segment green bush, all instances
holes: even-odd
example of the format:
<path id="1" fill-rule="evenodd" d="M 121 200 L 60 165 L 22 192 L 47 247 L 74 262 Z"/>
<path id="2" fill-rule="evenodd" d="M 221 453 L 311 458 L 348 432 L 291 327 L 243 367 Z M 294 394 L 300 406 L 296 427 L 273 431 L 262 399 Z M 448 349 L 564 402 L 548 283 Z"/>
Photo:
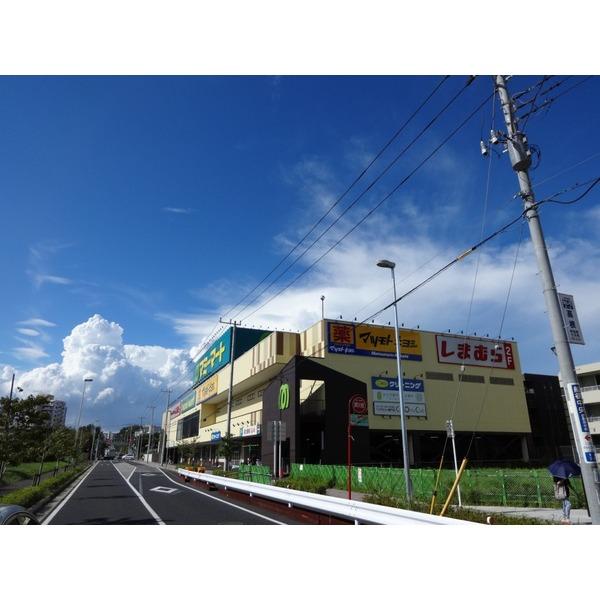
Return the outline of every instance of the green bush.
<path id="1" fill-rule="evenodd" d="M 16 504 L 28 508 L 46 497 L 51 495 L 82 472 L 84 467 L 80 466 L 68 471 L 61 473 L 54 477 L 42 481 L 40 485 L 34 487 L 32 486 L 20 489 L 10 493 L 0 499 L 1 503 L 6 504 Z"/>
<path id="2" fill-rule="evenodd" d="M 333 481 L 325 481 L 321 478 L 303 477 L 298 477 L 290 476 L 290 477 L 276 481 L 276 486 L 325 495 L 327 489 L 333 486 Z"/>

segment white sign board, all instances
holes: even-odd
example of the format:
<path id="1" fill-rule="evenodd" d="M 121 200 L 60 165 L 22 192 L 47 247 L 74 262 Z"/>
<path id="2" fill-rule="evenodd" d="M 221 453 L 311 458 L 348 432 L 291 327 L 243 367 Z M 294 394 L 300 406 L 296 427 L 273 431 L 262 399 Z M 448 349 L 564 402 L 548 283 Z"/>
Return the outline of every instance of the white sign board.
<path id="1" fill-rule="evenodd" d="M 488 340 L 462 336 L 436 335 L 436 344 L 439 363 L 459 364 L 515 370 L 513 346 L 510 342 Z"/>
<path id="2" fill-rule="evenodd" d="M 585 345 L 574 302 L 574 299 L 572 295 L 558 293 L 559 300 L 563 322 L 568 342 L 575 344 Z"/>
<path id="3" fill-rule="evenodd" d="M 373 414 L 381 416 L 400 416 L 400 405 L 397 379 L 385 377 L 372 377 Z M 403 378 L 403 397 L 405 416 L 423 417 L 427 416 L 424 387 L 424 380 Z"/>
<path id="4" fill-rule="evenodd" d="M 582 458 L 585 463 L 596 464 L 595 446 L 592 439 L 581 393 L 579 385 L 570 383 L 567 387 L 567 405 L 570 413 L 575 416 L 576 428 L 576 433 L 579 439 L 583 456 Z"/>

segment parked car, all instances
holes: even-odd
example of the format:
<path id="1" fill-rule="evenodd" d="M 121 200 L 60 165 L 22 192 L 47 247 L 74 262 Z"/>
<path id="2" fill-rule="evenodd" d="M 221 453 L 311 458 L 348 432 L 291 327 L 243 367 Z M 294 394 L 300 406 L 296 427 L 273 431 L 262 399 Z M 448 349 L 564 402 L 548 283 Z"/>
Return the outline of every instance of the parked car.
<path id="1" fill-rule="evenodd" d="M 40 523 L 34 515 L 27 511 L 27 509 L 21 506 L 15 505 L 0 505 L 0 525 L 39 525 Z"/>
<path id="2" fill-rule="evenodd" d="M 135 456 L 131 454 L 127 454 L 122 456 L 122 460 L 134 460 L 135 458 Z"/>

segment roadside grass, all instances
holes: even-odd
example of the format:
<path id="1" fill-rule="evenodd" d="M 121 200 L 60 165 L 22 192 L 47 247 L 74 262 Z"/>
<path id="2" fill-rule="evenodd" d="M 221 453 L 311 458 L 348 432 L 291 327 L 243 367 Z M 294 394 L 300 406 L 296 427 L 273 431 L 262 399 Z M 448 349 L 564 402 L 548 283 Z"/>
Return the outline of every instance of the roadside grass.
<path id="1" fill-rule="evenodd" d="M 14 466 L 8 466 L 6 469 L 3 477 L 0 481 L 0 486 L 7 485 L 20 481 L 33 478 L 38 472 L 40 464 L 39 462 L 32 462 L 28 463 L 24 463 Z M 42 472 L 46 473 L 54 470 L 56 466 L 56 461 L 45 462 Z M 62 468 L 68 464 L 66 461 L 59 461 L 59 468 Z"/>
<path id="2" fill-rule="evenodd" d="M 44 480 L 37 486 L 31 486 L 19 489 L 0 497 L 0 504 L 15 504 L 28 508 L 40 501 L 55 494 L 63 487 L 78 476 L 87 466 L 82 464 L 61 473 L 53 477 L 48 478 Z"/>

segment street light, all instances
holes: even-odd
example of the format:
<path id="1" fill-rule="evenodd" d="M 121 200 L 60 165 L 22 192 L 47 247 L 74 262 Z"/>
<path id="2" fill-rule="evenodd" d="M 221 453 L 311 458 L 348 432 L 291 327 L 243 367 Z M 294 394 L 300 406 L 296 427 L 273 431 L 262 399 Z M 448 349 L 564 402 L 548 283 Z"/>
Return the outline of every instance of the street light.
<path id="1" fill-rule="evenodd" d="M 75 444 L 75 453 L 77 453 L 78 447 L 79 430 L 84 400 L 85 391 L 86 383 L 94 380 L 91 378 L 84 378 L 83 383 L 83 387 L 81 400 L 76 429 Z"/>
<path id="2" fill-rule="evenodd" d="M 394 299 L 395 329 L 396 355 L 397 360 L 398 384 L 402 441 L 403 457 L 404 473 L 407 499 L 409 503 L 412 502 L 412 483 L 410 477 L 408 449 L 408 444 L 403 393 L 403 382 L 401 362 L 401 354 L 400 339 L 398 323 L 397 300 L 395 276 L 395 262 L 383 259 L 377 262 L 378 267 L 390 269 L 392 275 Z"/>

